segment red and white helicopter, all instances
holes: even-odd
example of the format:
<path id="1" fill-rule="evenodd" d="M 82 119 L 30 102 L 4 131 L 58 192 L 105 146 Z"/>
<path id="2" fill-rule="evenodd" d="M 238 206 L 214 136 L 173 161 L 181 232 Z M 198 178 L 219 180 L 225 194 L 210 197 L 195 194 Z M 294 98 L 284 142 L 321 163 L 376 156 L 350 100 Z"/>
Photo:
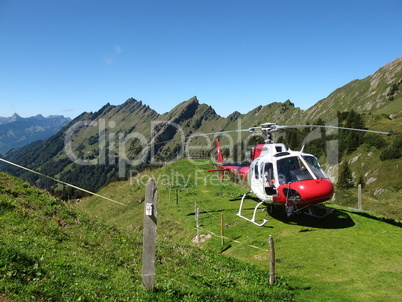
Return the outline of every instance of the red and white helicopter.
<path id="1" fill-rule="evenodd" d="M 321 206 L 326 212 L 322 215 L 316 215 L 313 206 L 330 199 L 334 192 L 334 185 L 323 170 L 315 156 L 311 154 L 303 152 L 303 147 L 301 151 L 293 151 L 289 149 L 282 143 L 275 143 L 272 139 L 272 133 L 284 129 L 295 128 L 320 127 L 353 130 L 386 134 L 393 134 L 395 133 L 331 126 L 314 125 L 280 126 L 274 123 L 264 123 L 260 127 L 248 128 L 249 132 L 260 132 L 266 136 L 265 143 L 252 146 L 248 152 L 249 162 L 224 162 L 219 140 L 215 141 L 217 150 L 218 168 L 208 171 L 232 172 L 246 179 L 251 190 L 242 196 L 238 216 L 259 226 L 264 225 L 268 220 L 264 219 L 262 223 L 257 223 L 255 218 L 257 210 L 261 205 L 274 204 L 284 205 L 288 216 L 300 213 L 304 213 L 321 219 L 331 213 L 331 209 Z M 260 201 L 255 207 L 252 219 L 246 217 L 242 214 L 243 204 L 246 197 L 251 192 L 255 194 Z"/>

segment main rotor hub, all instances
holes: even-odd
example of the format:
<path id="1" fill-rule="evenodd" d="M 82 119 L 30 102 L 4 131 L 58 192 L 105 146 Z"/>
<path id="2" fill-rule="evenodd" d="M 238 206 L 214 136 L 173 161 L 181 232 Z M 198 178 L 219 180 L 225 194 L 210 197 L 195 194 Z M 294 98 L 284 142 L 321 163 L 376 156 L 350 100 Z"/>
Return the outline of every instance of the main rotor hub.
<path id="1" fill-rule="evenodd" d="M 261 124 L 262 131 L 263 130 L 270 131 L 274 131 L 277 130 L 277 123 L 263 123 L 265 124 Z"/>
<path id="2" fill-rule="evenodd" d="M 253 127 L 248 130 L 251 132 L 255 132 L 259 131 L 266 136 L 265 143 L 273 143 L 272 136 L 272 132 L 276 131 L 278 130 L 277 125 L 276 123 L 265 123 L 260 125 L 262 126 L 260 127 Z"/>

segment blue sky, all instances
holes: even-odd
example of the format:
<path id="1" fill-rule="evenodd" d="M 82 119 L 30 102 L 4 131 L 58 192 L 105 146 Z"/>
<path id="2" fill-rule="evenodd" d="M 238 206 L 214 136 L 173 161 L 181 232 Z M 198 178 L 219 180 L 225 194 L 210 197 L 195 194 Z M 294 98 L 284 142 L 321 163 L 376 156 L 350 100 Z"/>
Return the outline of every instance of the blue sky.
<path id="1" fill-rule="evenodd" d="M 212 106 L 220 115 L 225 116 L 236 110 L 245 113 L 258 106 L 290 99 L 298 107 L 306 109 L 338 88 L 355 79 L 362 79 L 398 57 L 402 56 L 402 0 L 294 1 L 252 0 L 248 1 L 198 0 L 0 0 L 0 116 L 11 116 L 15 111 L 22 116 L 43 115 L 62 115 L 74 117 L 85 111 L 97 111 L 106 103 L 117 105 L 132 97 L 143 102 L 161 114 L 170 110 L 177 104 L 196 95 L 201 102 Z"/>

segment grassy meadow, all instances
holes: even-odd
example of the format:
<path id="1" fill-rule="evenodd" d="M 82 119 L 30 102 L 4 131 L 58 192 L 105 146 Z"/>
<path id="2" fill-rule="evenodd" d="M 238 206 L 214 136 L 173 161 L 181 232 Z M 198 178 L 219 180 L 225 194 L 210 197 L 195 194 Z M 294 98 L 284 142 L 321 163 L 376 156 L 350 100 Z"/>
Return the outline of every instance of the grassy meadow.
<path id="1" fill-rule="evenodd" d="M 254 265 L 269 274 L 269 255 L 268 236 L 273 235 L 276 248 L 276 264 L 277 274 L 284 277 L 290 285 L 297 301 L 399 301 L 402 297 L 402 265 L 400 261 L 402 232 L 400 222 L 328 203 L 335 211 L 324 219 L 303 216 L 295 220 L 288 220 L 280 208 L 276 208 L 269 214 L 265 211 L 258 211 L 257 219 L 261 221 L 265 218 L 270 220 L 264 227 L 258 227 L 236 216 L 240 201 L 240 196 L 249 190 L 244 184 L 235 184 L 229 180 L 221 183 L 218 173 L 206 173 L 205 170 L 212 167 L 206 162 L 182 160 L 166 166 L 158 170 L 149 170 L 125 182 L 115 182 L 100 192 L 105 195 L 128 204 L 128 207 L 121 207 L 95 197 L 89 198 L 76 206 L 93 217 L 109 222 L 118 227 L 133 231 L 141 227 L 143 211 L 144 186 L 150 176 L 158 182 L 158 213 L 159 217 L 158 234 L 160 243 L 179 242 L 186 245 L 197 246 L 193 241 L 197 233 L 195 227 L 195 202 L 200 206 L 201 235 L 205 235 L 207 239 L 201 245 L 201 250 L 214 252 Z M 245 203 L 244 215 L 251 217 L 256 201 L 249 198 Z M 222 246 L 220 222 L 223 214 L 225 239 Z"/>
<path id="2" fill-rule="evenodd" d="M 262 228 L 237 217 L 241 195 L 249 190 L 246 185 L 227 180 L 221 183 L 219 174 L 204 172 L 213 166 L 209 162 L 182 160 L 158 169 L 148 170 L 126 181 L 112 183 L 101 190 L 100 194 L 124 204 L 120 205 L 95 196 L 72 203 L 65 204 L 42 192 L 4 174 L 1 175 L 0 224 L 0 295 L 14 301 L 97 301 L 101 299 L 107 301 L 400 301 L 402 297 L 402 264 L 400 260 L 402 231 L 400 222 L 328 203 L 334 212 L 322 220 L 306 216 L 288 220 L 281 208 L 275 207 L 270 212 L 258 210 L 257 220 L 270 219 Z M 141 285 L 142 226 L 145 185 L 150 176 L 156 180 L 158 188 L 158 224 L 155 292 L 146 292 Z M 269 235 L 273 236 L 275 243 L 277 283 L 273 286 L 269 286 Z M 200 208 L 200 230 L 202 241 L 199 248 L 194 240 L 197 233 L 195 218 L 195 202 Z M 245 201 L 244 215 L 251 217 L 256 202 L 251 197 Z M 224 224 L 224 240 L 220 237 L 222 217 Z"/>
<path id="3" fill-rule="evenodd" d="M 157 283 L 154 291 L 145 291 L 142 285 L 141 272 L 142 242 L 141 221 L 137 221 L 129 227 L 123 227 L 97 219 L 78 210 L 19 180 L 0 173 L 0 301 L 201 301 L 261 301 L 267 299 L 273 301 L 294 301 L 293 291 L 285 280 L 280 279 L 276 286 L 267 286 L 267 275 L 266 271 L 248 263 L 224 256 L 211 250 L 202 250 L 192 245 L 178 242 L 166 238 L 159 242 L 157 252 Z M 138 209 L 129 206 L 125 208 L 132 212 Z"/>

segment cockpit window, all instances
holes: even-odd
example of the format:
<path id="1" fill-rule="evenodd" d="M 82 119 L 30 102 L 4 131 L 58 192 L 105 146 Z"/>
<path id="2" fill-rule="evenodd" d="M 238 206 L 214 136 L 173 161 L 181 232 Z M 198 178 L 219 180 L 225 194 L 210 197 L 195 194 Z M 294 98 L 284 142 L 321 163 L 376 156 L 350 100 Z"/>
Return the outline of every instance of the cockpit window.
<path id="1" fill-rule="evenodd" d="M 311 170 L 317 178 L 328 178 L 325 173 L 322 169 L 316 157 L 312 156 L 303 156 L 304 161 L 306 162 Z"/>
<path id="2" fill-rule="evenodd" d="M 315 179 L 313 177 L 304 165 L 304 164 L 300 158 L 296 156 L 292 156 L 294 157 L 289 157 L 281 159 L 277 161 L 278 174 L 278 178 L 279 184 L 284 184 L 292 182 Z"/>

